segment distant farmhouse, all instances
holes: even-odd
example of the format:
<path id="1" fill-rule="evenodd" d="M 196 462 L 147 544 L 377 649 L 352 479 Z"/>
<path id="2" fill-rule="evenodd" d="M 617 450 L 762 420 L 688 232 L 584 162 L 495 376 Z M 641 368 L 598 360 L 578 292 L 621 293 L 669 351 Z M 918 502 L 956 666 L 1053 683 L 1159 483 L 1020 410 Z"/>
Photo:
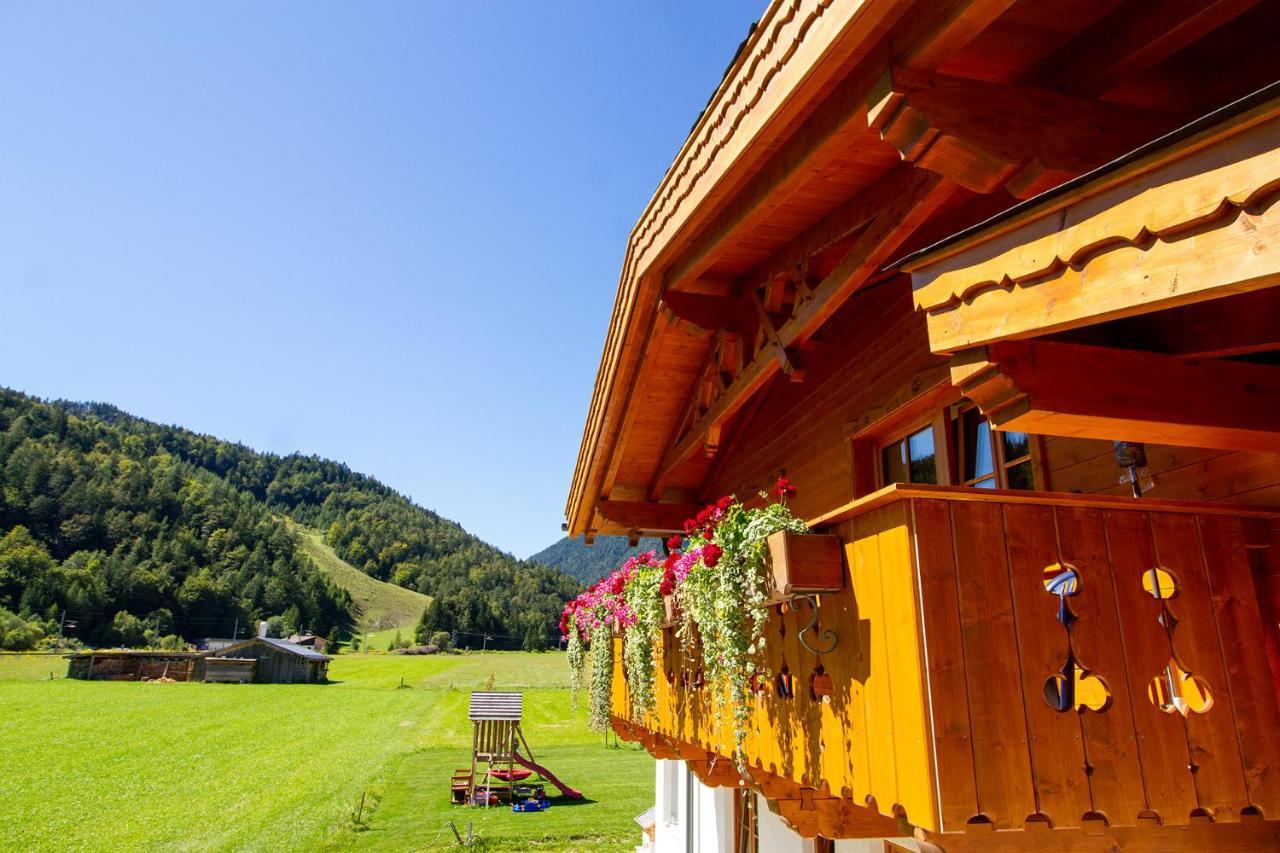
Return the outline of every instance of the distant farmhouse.
<path id="1" fill-rule="evenodd" d="M 209 656 L 205 662 L 207 667 L 215 671 L 228 667 L 227 661 L 240 661 L 239 666 L 248 666 L 252 671 L 245 680 L 257 683 L 319 683 L 327 681 L 327 667 L 331 658 L 312 648 L 282 639 L 263 637 L 257 637 L 223 649 L 214 656 Z"/>
<path id="2" fill-rule="evenodd" d="M 93 650 L 66 655 L 68 662 L 68 678 L 88 680 L 151 680 L 166 678 L 178 681 L 201 681 L 247 683 L 323 683 L 327 681 L 327 669 L 330 658 L 316 648 L 286 640 L 261 636 L 237 642 L 212 640 L 207 650 L 202 652 L 177 652 L 134 650 Z M 320 649 L 324 647 L 324 638 L 309 635 L 300 639 L 319 642 Z"/>
<path id="3" fill-rule="evenodd" d="M 323 652 L 327 645 L 327 641 L 325 637 L 309 633 L 304 634 L 294 634 L 287 638 L 289 642 L 312 649 L 317 652 Z"/>

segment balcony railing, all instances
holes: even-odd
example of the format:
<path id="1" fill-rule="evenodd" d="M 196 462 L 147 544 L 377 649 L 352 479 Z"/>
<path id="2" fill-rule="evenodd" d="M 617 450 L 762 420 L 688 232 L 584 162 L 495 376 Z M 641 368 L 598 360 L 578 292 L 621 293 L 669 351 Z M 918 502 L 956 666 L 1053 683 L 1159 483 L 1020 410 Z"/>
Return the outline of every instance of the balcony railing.
<path id="1" fill-rule="evenodd" d="M 895 485 L 815 522 L 843 539 L 847 575 L 844 592 L 820 596 L 819 625 L 840 635 L 836 649 L 820 657 L 798 640 L 812 613 L 803 601 L 772 609 L 766 631 L 769 678 L 757 681 L 746 751 L 749 765 L 760 778 L 787 781 L 821 798 L 840 798 L 936 834 L 966 831 L 981 823 L 1002 830 L 1047 823 L 1054 827 L 1184 825 L 1198 821 L 1235 822 L 1249 815 L 1280 816 L 1280 712 L 1251 565 L 1272 542 L 1278 512 L 1225 505 Z M 629 720 L 625 680 L 615 679 L 614 725 L 684 757 L 700 752 L 731 756 L 732 722 L 717 719 L 673 628 L 663 630 L 656 712 L 641 720 Z"/>

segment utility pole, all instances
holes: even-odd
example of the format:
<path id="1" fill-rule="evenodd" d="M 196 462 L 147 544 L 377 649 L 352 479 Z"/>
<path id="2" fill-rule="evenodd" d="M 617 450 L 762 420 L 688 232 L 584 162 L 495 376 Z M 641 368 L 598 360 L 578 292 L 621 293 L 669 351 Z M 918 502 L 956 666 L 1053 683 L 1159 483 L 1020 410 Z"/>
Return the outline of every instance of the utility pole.
<path id="1" fill-rule="evenodd" d="M 483 638 L 482 648 L 482 652 L 487 651 L 487 641 L 492 638 L 489 635 L 485 634 Z"/>
<path id="2" fill-rule="evenodd" d="M 231 639 L 234 640 L 238 639 L 238 617 L 236 617 L 233 624 L 233 630 Z"/>

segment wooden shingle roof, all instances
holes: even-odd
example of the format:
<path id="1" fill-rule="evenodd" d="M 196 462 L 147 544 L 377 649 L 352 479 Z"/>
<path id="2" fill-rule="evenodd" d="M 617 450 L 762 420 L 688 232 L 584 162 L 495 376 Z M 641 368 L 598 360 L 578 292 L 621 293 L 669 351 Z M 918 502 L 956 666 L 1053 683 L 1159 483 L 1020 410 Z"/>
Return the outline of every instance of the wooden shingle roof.
<path id="1" fill-rule="evenodd" d="M 472 692 L 470 702 L 469 719 L 473 721 L 488 720 L 499 720 L 520 721 L 522 716 L 522 694 L 518 692 Z"/>

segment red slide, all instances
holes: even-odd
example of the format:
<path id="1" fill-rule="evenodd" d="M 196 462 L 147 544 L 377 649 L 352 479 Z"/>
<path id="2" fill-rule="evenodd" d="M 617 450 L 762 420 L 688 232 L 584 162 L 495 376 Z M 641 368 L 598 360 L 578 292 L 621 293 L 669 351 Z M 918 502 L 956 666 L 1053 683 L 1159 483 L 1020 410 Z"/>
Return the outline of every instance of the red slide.
<path id="1" fill-rule="evenodd" d="M 518 751 L 513 753 L 513 760 L 520 765 L 541 775 L 559 790 L 562 795 L 574 800 L 583 799 L 583 794 L 575 789 L 567 786 L 548 770 L 529 759 L 524 758 Z"/>

